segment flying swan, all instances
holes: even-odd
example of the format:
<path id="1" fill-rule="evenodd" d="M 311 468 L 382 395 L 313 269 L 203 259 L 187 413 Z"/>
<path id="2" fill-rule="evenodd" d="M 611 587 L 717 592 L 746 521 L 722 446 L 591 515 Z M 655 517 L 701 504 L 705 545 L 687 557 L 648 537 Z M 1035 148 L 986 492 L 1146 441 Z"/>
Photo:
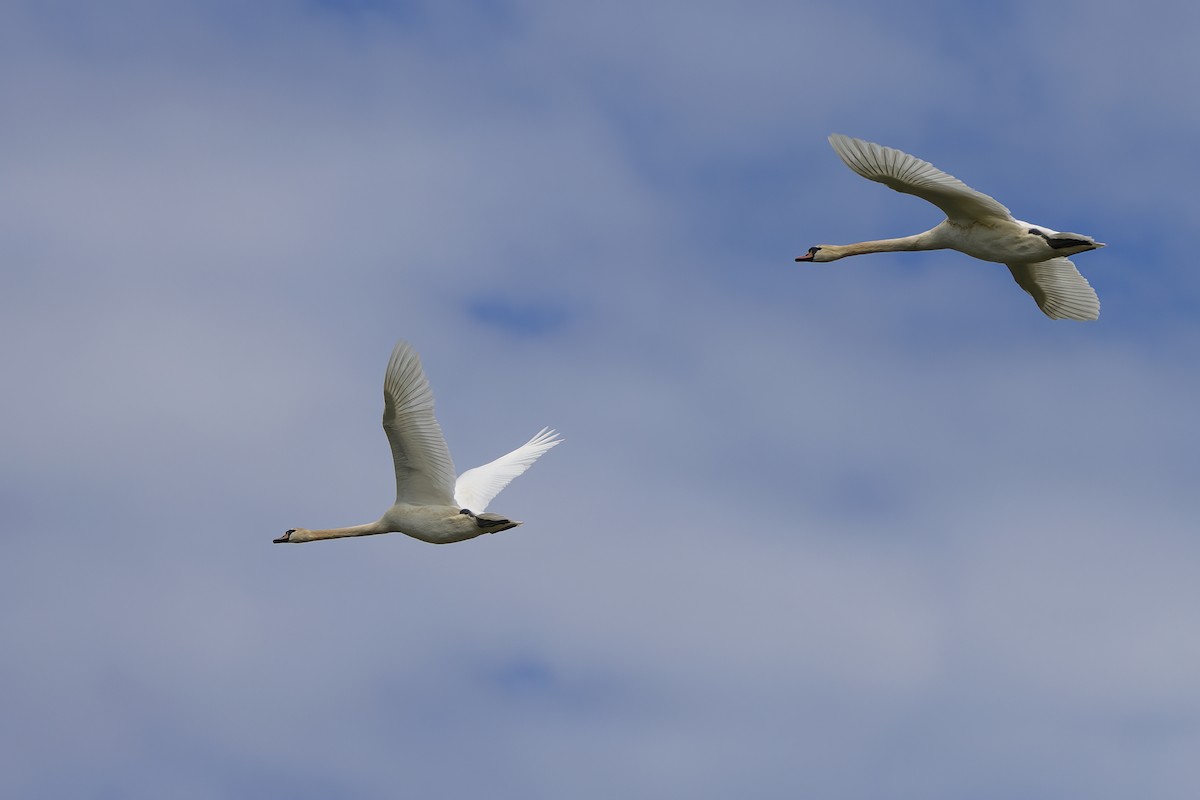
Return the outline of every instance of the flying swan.
<path id="1" fill-rule="evenodd" d="M 1006 264 L 1018 285 L 1034 298 L 1041 310 L 1051 319 L 1097 320 L 1100 304 L 1094 291 L 1067 256 L 1106 246 L 1086 235 L 1060 232 L 1015 219 L 1004 205 L 922 160 L 898 150 L 835 133 L 828 138 L 835 152 L 855 173 L 901 192 L 915 195 L 939 207 L 948 218 L 930 230 L 912 236 L 842 245 L 820 245 L 811 248 L 796 262 L 827 262 L 854 255 L 879 252 L 953 249 L 982 260 Z"/>
<path id="2" fill-rule="evenodd" d="M 545 428 L 521 447 L 485 465 L 466 471 L 455 480 L 455 468 L 434 412 L 434 397 L 415 350 L 403 339 L 394 346 L 385 375 L 383 426 L 392 450 L 397 488 L 396 502 L 375 522 L 344 528 L 317 530 L 299 528 L 287 530 L 275 543 L 301 543 L 319 540 L 399 532 L 429 543 L 452 543 L 513 528 L 523 523 L 484 511 L 492 499 L 509 483 L 528 469 L 539 457 L 562 441 L 556 432 Z"/>

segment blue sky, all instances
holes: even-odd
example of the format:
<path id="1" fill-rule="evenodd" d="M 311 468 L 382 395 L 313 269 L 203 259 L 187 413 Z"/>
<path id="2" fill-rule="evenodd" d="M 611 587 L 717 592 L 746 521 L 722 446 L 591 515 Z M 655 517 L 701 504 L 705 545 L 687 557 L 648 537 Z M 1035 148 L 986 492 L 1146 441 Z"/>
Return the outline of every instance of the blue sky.
<path id="1" fill-rule="evenodd" d="M 457 797 L 1188 798 L 1200 780 L 1200 655 L 1197 514 L 1200 288 L 1191 248 L 1200 203 L 1188 180 L 1196 171 L 1199 11 L 1193 2 L 737 3 L 27 2 L 0 5 L 0 361 L 5 372 L 0 633 L 3 637 L 0 795 L 19 797 Z M 825 142 L 834 130 L 910 151 L 1002 201 L 1021 218 L 1109 243 L 1074 260 L 1102 299 L 1099 322 L 1048 321 L 1002 269 L 951 252 L 882 254 L 816 266 L 792 262 L 810 246 L 916 233 L 938 222 L 937 209 L 854 176 Z M 492 504 L 524 527 L 445 548 L 395 536 L 282 548 L 270 544 L 285 528 L 342 526 L 375 519 L 390 503 L 394 478 L 379 419 L 386 356 L 402 336 L 420 351 L 460 470 L 491 460 L 549 424 L 567 438 Z"/>

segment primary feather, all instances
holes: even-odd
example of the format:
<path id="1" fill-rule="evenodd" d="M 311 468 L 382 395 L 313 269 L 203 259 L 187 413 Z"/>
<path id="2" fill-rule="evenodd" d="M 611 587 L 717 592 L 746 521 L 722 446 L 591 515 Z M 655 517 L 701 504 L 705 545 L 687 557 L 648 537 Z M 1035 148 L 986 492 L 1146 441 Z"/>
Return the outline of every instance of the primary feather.
<path id="1" fill-rule="evenodd" d="M 833 134 L 828 138 L 834 150 L 849 167 L 863 177 L 883 184 L 897 191 L 920 197 L 942 209 L 949 219 L 957 221 L 972 221 L 989 216 L 1012 220 L 1010 210 L 991 197 L 968 186 L 960 180 L 938 169 L 926 161 L 898 150 L 840 134 Z"/>
<path id="2" fill-rule="evenodd" d="M 1093 320 L 1098 318 L 1100 305 L 1093 289 L 1069 259 L 1060 257 L 1041 262 L 1007 265 L 1018 285 L 1033 297 L 1045 314 L 1053 319 Z"/>
<path id="3" fill-rule="evenodd" d="M 487 464 L 466 471 L 458 478 L 454 492 L 456 501 L 460 506 L 478 514 L 485 511 L 491 500 L 515 478 L 525 472 L 539 457 L 562 441 L 553 429 L 543 428 L 539 433 L 522 446 Z"/>
<path id="4" fill-rule="evenodd" d="M 434 414 L 434 397 L 416 352 L 406 341 L 399 341 L 393 351 L 385 374 L 383 426 L 392 450 L 396 482 L 396 503 L 411 503 L 423 505 L 449 505 L 454 503 L 454 466 L 441 429 Z"/>

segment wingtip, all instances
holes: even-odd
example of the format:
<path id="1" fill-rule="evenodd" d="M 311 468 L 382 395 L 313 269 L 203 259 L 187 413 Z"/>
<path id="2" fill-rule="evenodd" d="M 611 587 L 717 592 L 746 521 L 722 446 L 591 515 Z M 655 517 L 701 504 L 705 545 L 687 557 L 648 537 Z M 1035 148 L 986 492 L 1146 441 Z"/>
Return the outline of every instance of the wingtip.
<path id="1" fill-rule="evenodd" d="M 542 444 L 551 447 L 565 441 L 559 433 L 555 429 L 548 427 L 544 427 L 528 442 L 531 444 Z"/>
<path id="2" fill-rule="evenodd" d="M 854 138 L 847 135 L 835 132 L 830 134 L 827 138 L 828 143 L 837 151 L 841 151 L 855 141 Z"/>

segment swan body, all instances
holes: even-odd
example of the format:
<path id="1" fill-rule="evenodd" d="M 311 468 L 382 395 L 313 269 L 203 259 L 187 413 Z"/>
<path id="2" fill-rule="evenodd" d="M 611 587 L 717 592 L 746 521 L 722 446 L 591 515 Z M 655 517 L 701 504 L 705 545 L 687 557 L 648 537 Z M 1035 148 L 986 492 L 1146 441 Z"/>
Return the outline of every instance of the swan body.
<path id="1" fill-rule="evenodd" d="M 426 542 L 438 544 L 457 542 L 513 528 L 523 523 L 484 510 L 500 491 L 550 449 L 562 441 L 554 430 L 544 429 L 519 448 L 483 466 L 466 471 L 455 480 L 453 463 L 434 412 L 434 398 L 417 354 L 407 342 L 399 341 L 393 350 L 385 376 L 383 425 L 392 450 L 397 490 L 395 503 L 375 522 L 343 528 L 314 530 L 303 528 L 290 529 L 274 543 L 292 543 L 399 532 Z"/>
<path id="2" fill-rule="evenodd" d="M 840 158 L 856 173 L 898 191 L 918 196 L 939 207 L 948 218 L 928 231 L 911 236 L 841 245 L 818 245 L 795 260 L 799 262 L 828 262 L 864 253 L 952 249 L 984 261 L 1006 264 L 1019 286 L 1033 297 L 1044 314 L 1054 319 L 1096 320 L 1099 315 L 1099 301 L 1091 287 L 1067 256 L 1106 246 L 1087 235 L 1055 231 L 1047 227 L 1015 219 L 1004 205 L 922 160 L 898 150 L 835 133 L 828 138 Z"/>

